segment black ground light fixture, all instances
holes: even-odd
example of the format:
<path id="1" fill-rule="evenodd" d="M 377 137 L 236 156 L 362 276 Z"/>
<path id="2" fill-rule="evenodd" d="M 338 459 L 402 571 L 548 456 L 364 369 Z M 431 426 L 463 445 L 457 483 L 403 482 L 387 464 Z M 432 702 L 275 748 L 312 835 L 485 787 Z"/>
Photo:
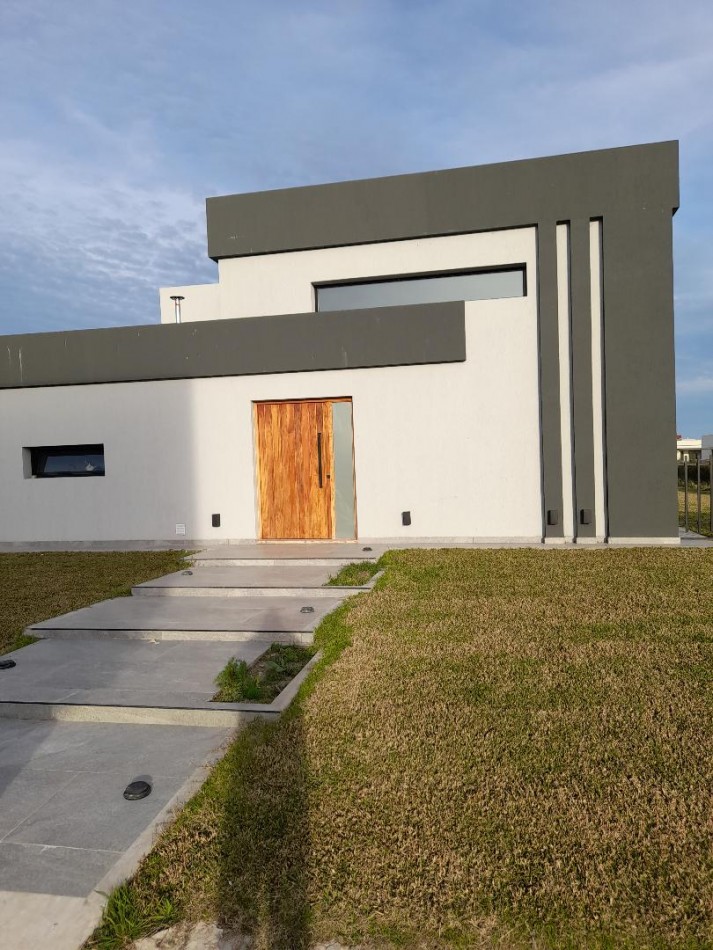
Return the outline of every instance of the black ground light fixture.
<path id="1" fill-rule="evenodd" d="M 123 793 L 124 799 L 131 801 L 143 799 L 151 793 L 152 787 L 150 783 L 144 780 L 138 779 L 128 784 Z"/>
<path id="2" fill-rule="evenodd" d="M 314 607 L 312 606 L 303 606 L 300 610 L 301 613 L 313 613 L 314 611 Z"/>
<path id="3" fill-rule="evenodd" d="M 9 669 L 16 667 L 16 661 L 12 659 L 5 660 L 0 660 L 0 670 Z"/>
<path id="4" fill-rule="evenodd" d="M 370 552 L 373 550 L 372 547 L 368 546 L 364 546 L 362 550 L 365 552 Z"/>

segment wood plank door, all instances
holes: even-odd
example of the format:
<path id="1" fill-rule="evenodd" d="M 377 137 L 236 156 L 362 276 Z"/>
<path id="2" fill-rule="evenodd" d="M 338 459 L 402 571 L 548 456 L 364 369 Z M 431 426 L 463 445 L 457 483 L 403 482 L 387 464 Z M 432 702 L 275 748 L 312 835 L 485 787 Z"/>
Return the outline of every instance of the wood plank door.
<path id="1" fill-rule="evenodd" d="M 333 477 L 332 418 L 330 401 L 309 400 L 296 402 L 268 402 L 255 404 L 256 418 L 261 539 L 328 539 L 333 537 Z"/>

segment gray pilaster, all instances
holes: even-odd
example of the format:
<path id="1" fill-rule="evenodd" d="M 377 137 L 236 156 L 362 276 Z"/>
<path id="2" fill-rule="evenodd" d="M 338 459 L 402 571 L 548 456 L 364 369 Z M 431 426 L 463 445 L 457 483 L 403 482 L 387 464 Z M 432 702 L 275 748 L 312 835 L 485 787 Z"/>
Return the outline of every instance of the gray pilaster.
<path id="1" fill-rule="evenodd" d="M 571 340 L 573 412 L 574 432 L 574 468 L 575 534 L 581 537 L 594 537 L 596 533 L 595 516 L 592 374 L 591 295 L 589 220 L 580 218 L 570 222 L 570 258 Z M 582 511 L 589 513 L 589 524 L 582 523 Z"/>
<path id="2" fill-rule="evenodd" d="M 669 537 L 677 535 L 677 519 L 675 443 L 675 386 L 673 317 L 672 228 L 668 208 L 654 205 L 650 207 L 609 213 L 603 220 L 604 326 L 607 488 L 609 533 L 611 537 Z"/>
<path id="3" fill-rule="evenodd" d="M 543 537 L 548 538 L 563 538 L 563 516 L 561 450 L 559 339 L 558 332 L 556 225 L 554 221 L 539 224 L 537 231 L 539 372 L 540 380 L 540 420 L 543 510 Z M 549 525 L 547 515 L 548 511 L 557 512 L 557 524 Z"/>

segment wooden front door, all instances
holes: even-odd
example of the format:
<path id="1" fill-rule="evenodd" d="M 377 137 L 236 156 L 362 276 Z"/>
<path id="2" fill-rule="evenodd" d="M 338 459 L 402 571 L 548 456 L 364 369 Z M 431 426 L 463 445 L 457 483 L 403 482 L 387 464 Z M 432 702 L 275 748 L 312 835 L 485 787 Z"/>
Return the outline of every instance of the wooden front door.
<path id="1" fill-rule="evenodd" d="M 256 421 L 261 534 L 262 539 L 328 539 L 333 537 L 332 416 L 330 401 L 269 402 L 255 404 Z"/>

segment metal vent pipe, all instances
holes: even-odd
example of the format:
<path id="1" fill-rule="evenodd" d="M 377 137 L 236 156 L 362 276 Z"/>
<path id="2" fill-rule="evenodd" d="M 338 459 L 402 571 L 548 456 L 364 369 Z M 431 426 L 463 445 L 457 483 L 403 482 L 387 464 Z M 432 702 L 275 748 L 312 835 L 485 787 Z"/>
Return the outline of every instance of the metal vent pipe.
<path id="1" fill-rule="evenodd" d="M 183 296 L 177 295 L 173 295 L 169 298 L 174 301 L 175 313 L 175 322 L 181 324 L 181 302 L 186 298 Z"/>

